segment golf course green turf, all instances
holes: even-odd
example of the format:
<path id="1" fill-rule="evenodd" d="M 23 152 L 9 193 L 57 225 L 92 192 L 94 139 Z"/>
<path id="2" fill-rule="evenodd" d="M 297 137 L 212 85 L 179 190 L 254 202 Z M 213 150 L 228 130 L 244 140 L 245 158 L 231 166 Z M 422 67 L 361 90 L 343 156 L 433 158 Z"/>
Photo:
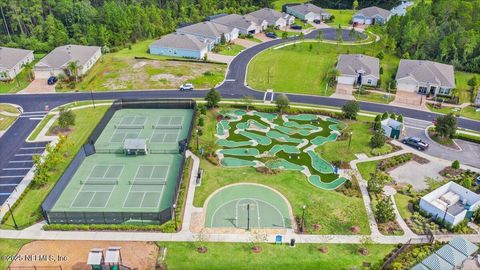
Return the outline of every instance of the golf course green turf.
<path id="1" fill-rule="evenodd" d="M 341 122 L 332 118 L 321 117 L 311 114 L 287 115 L 281 117 L 276 114 L 235 109 L 221 111 L 220 115 L 224 118 L 217 123 L 217 145 L 221 147 L 218 151 L 221 164 L 226 167 L 263 166 L 274 169 L 302 171 L 306 175 L 309 182 L 316 187 L 328 190 L 336 189 L 347 180 L 335 173 L 335 167 L 314 151 L 317 146 L 337 140 L 339 133 Z"/>

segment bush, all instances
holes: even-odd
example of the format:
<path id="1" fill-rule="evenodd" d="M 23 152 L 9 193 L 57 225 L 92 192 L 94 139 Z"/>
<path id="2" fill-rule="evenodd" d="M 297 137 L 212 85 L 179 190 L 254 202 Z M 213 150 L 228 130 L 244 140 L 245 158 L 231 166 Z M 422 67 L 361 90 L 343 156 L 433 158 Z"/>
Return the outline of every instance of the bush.
<path id="1" fill-rule="evenodd" d="M 344 115 L 345 118 L 352 119 L 356 119 L 356 117 L 360 108 L 358 102 L 354 100 L 353 100 L 345 103 L 342 107 L 342 111 Z"/>
<path id="2" fill-rule="evenodd" d="M 198 126 L 204 126 L 204 118 L 202 117 L 201 116 L 198 120 Z"/>
<path id="3" fill-rule="evenodd" d="M 453 161 L 451 167 L 455 169 L 459 169 L 460 167 L 460 162 L 458 160 L 454 160 L 456 161 Z"/>
<path id="4" fill-rule="evenodd" d="M 388 112 L 384 112 L 382 115 L 381 120 L 383 120 L 388 119 L 389 115 Z"/>
<path id="5" fill-rule="evenodd" d="M 385 52 L 381 51 L 377 54 L 377 58 L 381 59 L 380 60 L 384 59 L 384 53 Z"/>
<path id="6" fill-rule="evenodd" d="M 384 146 L 386 141 L 386 139 L 382 131 L 381 130 L 377 130 L 379 131 L 376 131 L 372 137 L 371 136 L 370 144 L 372 148 L 380 148 Z"/>
<path id="7" fill-rule="evenodd" d="M 75 121 L 76 117 L 74 113 L 70 110 L 65 108 L 66 107 L 61 107 L 59 111 L 59 115 L 58 122 L 60 127 L 65 129 L 70 127 L 71 126 L 75 125 Z"/>

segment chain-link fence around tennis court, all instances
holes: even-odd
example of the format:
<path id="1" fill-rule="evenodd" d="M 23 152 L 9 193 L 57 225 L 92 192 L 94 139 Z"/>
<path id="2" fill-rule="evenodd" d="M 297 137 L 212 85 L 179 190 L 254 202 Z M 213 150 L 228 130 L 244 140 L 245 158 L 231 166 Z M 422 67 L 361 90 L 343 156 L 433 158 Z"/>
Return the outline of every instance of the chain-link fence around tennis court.
<path id="1" fill-rule="evenodd" d="M 194 100 L 178 99 L 123 99 L 115 101 L 102 118 L 91 134 L 86 144 L 81 148 L 49 194 L 41 206 L 43 214 L 48 223 L 71 224 L 118 224 L 127 222 L 139 224 L 162 224 L 172 218 L 172 207 L 178 198 L 178 190 L 182 179 L 185 162 L 185 153 L 189 144 L 193 129 L 196 109 L 196 104 Z M 189 125 L 188 135 L 186 139 L 179 142 L 175 152 L 182 154 L 174 190 L 174 195 L 168 207 L 157 212 L 131 212 L 125 211 L 119 212 L 97 211 L 52 211 L 55 204 L 70 181 L 86 157 L 96 153 L 95 148 L 95 143 L 105 128 L 112 118 L 116 111 L 127 108 L 132 109 L 193 109 L 193 115 Z M 172 153 L 173 149 L 168 148 L 155 150 L 158 153 Z"/>

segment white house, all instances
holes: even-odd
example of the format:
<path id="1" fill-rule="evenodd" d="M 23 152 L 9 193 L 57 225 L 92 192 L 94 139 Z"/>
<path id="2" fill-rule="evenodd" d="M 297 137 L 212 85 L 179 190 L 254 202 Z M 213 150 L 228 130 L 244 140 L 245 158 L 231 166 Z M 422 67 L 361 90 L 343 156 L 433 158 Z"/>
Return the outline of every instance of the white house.
<path id="1" fill-rule="evenodd" d="M 475 105 L 480 106 L 480 90 L 477 95 L 474 103 Z"/>
<path id="2" fill-rule="evenodd" d="M 396 76 L 397 90 L 425 95 L 429 94 L 434 96 L 439 95 L 451 95 L 451 90 L 456 87 L 454 71 L 454 66 L 425 60 L 409 60 L 401 59 Z"/>
<path id="3" fill-rule="evenodd" d="M 25 65 L 31 63 L 34 59 L 33 51 L 14 48 L 0 47 L 0 81 L 6 81 L 13 80 L 23 69 Z"/>
<path id="4" fill-rule="evenodd" d="M 238 38 L 239 31 L 237 28 L 224 25 L 208 21 L 194 24 L 177 29 L 176 32 L 180 34 L 184 34 L 193 36 L 197 37 L 201 39 L 205 39 L 210 40 L 213 45 L 209 45 L 209 51 L 212 50 L 214 44 L 220 43 L 223 36 L 227 42 L 232 41 Z"/>
<path id="5" fill-rule="evenodd" d="M 337 77 L 337 82 L 340 84 L 356 85 L 360 85 L 377 86 L 378 80 L 380 79 L 379 68 L 379 59 L 377 58 L 361 54 L 341 54 L 338 58 L 338 62 L 336 68 L 341 74 Z"/>
<path id="6" fill-rule="evenodd" d="M 407 8 L 414 5 L 414 2 L 412 1 L 402 1 L 399 5 L 391 9 L 390 11 L 393 17 L 394 16 L 396 15 L 401 16 L 405 16 L 407 12 Z"/>
<path id="7" fill-rule="evenodd" d="M 56 48 L 39 61 L 35 66 L 33 70 L 36 78 L 45 79 L 51 76 L 57 76 L 61 74 L 67 75 L 68 71 L 68 66 L 70 62 L 76 62 L 78 66 L 78 76 L 82 76 L 86 74 L 91 67 L 96 63 L 101 56 L 101 48 L 96 46 L 70 45 L 65 45 Z"/>
<path id="8" fill-rule="evenodd" d="M 370 7 L 368 7 L 360 10 L 353 16 L 352 21 L 355 23 L 368 25 L 381 24 L 385 24 L 389 20 L 391 16 L 391 12 L 387 10 L 374 6 Z"/>
<path id="9" fill-rule="evenodd" d="M 268 25 L 267 21 L 256 18 L 251 16 L 245 15 L 245 16 L 234 14 L 227 15 L 212 19 L 211 22 L 231 27 L 237 28 L 240 34 L 248 35 L 249 34 L 256 34 L 261 32 L 266 29 Z"/>
<path id="10" fill-rule="evenodd" d="M 288 14 L 281 12 L 268 8 L 262 8 L 262 9 L 246 14 L 249 16 L 254 17 L 260 20 L 264 20 L 267 22 L 268 26 L 272 26 L 280 29 L 285 27 L 294 23 L 295 19 L 294 17 Z"/>
<path id="11" fill-rule="evenodd" d="M 189 58 L 198 59 L 202 59 L 206 55 L 209 50 L 209 47 L 213 46 L 213 41 L 208 40 L 199 38 L 191 35 L 177 33 L 173 33 L 164 36 L 158 40 L 157 40 L 149 46 L 149 53 L 151 54 Z"/>
<path id="12" fill-rule="evenodd" d="M 292 6 L 287 6 L 286 8 L 286 12 L 291 15 L 303 20 L 311 22 L 315 20 L 322 20 L 320 21 L 328 20 L 331 16 L 332 15 L 319 7 L 309 3 L 303 3 L 305 4 L 301 4 Z"/>
<path id="13" fill-rule="evenodd" d="M 445 221 L 455 226 L 471 215 L 471 213 L 480 207 L 480 195 L 477 194 L 469 190 L 454 182 L 449 182 L 424 196 L 420 199 L 420 208 L 430 214 L 435 218 L 445 219 Z"/>

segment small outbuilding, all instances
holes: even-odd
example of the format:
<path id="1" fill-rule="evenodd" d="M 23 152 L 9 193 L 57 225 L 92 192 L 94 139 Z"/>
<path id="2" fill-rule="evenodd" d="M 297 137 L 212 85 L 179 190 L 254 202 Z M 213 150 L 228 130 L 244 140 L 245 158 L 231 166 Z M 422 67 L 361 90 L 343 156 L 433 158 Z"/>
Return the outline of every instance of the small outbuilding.
<path id="1" fill-rule="evenodd" d="M 403 129 L 403 123 L 390 118 L 384 119 L 386 120 L 381 121 L 381 126 L 384 132 L 385 136 L 395 139 L 399 139 L 399 137 Z"/>

